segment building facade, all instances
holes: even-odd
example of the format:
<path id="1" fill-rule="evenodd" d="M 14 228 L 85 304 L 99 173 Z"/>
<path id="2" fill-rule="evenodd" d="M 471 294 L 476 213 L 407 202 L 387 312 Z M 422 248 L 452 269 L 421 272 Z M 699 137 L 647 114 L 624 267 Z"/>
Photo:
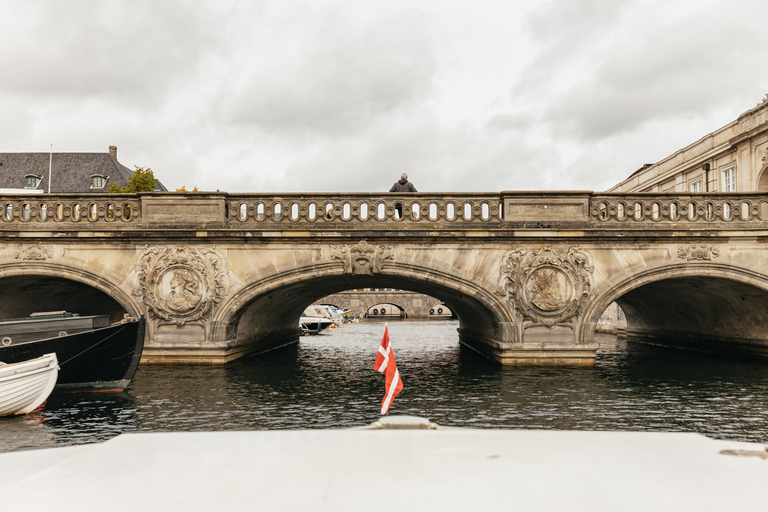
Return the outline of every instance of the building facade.
<path id="1" fill-rule="evenodd" d="M 108 153 L 0 153 L 0 193 L 107 193 L 112 183 L 124 187 L 133 174 L 132 170 L 117 161 L 117 148 L 110 145 Z M 157 190 L 166 191 L 165 187 L 158 181 Z M 51 183 L 49 188 L 49 174 Z"/>
<path id="2" fill-rule="evenodd" d="M 654 164 L 646 164 L 625 180 L 611 188 L 608 192 L 668 192 L 673 193 L 740 192 L 768 192 L 768 114 L 768 94 L 756 107 L 741 114 L 736 120 Z"/>

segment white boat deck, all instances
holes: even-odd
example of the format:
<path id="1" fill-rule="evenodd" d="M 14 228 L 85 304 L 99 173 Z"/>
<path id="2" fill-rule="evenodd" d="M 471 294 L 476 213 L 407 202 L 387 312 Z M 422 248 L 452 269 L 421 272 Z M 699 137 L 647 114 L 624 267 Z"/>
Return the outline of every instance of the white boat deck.
<path id="1" fill-rule="evenodd" d="M 3 510 L 17 510 L 47 503 L 60 511 L 160 511 L 175 510 L 217 512 L 236 510 L 291 511 L 400 510 L 637 511 L 768 511 L 768 460 L 765 445 L 713 440 L 698 434 L 670 433 L 444 429 L 430 430 L 347 430 L 332 430 L 125 434 L 100 444 L 0 454 L 0 493 Z M 731 456 L 722 451 L 742 452 Z"/>

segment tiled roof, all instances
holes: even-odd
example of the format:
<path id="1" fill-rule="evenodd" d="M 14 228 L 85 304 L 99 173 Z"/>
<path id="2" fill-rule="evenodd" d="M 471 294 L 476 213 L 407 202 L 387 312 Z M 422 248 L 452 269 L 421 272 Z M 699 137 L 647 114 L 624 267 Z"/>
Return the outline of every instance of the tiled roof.
<path id="1" fill-rule="evenodd" d="M 122 165 L 109 153 L 53 153 L 51 168 L 51 193 L 94 193 L 108 192 L 111 183 L 124 187 L 134 172 Z M 50 153 L 0 153 L 0 188 L 24 189 L 26 184 L 25 176 L 34 175 L 41 178 L 36 188 L 48 192 L 49 161 Z M 104 188 L 91 188 L 91 175 L 101 175 L 107 178 Z M 164 191 L 168 190 L 158 181 L 157 189 Z"/>

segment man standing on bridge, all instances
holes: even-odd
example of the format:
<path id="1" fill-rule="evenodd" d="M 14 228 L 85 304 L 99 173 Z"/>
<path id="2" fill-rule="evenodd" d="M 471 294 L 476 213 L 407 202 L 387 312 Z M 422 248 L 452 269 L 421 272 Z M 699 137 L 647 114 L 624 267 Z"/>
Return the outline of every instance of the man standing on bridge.
<path id="1" fill-rule="evenodd" d="M 413 184 L 408 181 L 407 173 L 403 173 L 400 180 L 397 181 L 392 187 L 389 192 L 417 192 L 417 191 Z"/>
<path id="2" fill-rule="evenodd" d="M 417 191 L 413 184 L 408 181 L 406 172 L 401 174 L 401 179 L 396 182 L 391 188 L 389 192 L 417 192 Z M 402 218 L 402 204 L 397 202 L 395 206 L 396 214 L 396 218 Z"/>

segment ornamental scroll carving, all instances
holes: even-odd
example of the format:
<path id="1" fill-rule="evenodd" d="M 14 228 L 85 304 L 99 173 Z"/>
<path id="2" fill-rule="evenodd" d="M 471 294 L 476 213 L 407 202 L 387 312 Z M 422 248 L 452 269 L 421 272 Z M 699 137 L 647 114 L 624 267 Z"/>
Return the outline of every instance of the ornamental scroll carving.
<path id="1" fill-rule="evenodd" d="M 719 249 L 713 245 L 697 244 L 682 246 L 678 246 L 678 258 L 690 261 L 710 261 L 719 256 Z"/>
<path id="2" fill-rule="evenodd" d="M 20 243 L 17 247 L 15 259 L 33 261 L 44 261 L 53 257 L 53 249 L 39 244 L 34 244 L 26 247 Z"/>
<path id="3" fill-rule="evenodd" d="M 332 259 L 341 261 L 345 274 L 354 274 L 369 275 L 381 273 L 381 267 L 384 261 L 390 259 L 394 259 L 394 248 L 391 246 L 386 247 L 381 245 L 375 246 L 371 245 L 366 240 L 361 240 L 357 245 L 331 246 L 332 255 Z"/>
<path id="4" fill-rule="evenodd" d="M 551 247 L 547 246 L 536 250 L 521 248 L 514 248 L 504 256 L 500 270 L 503 277 L 503 287 L 501 294 L 506 296 L 511 303 L 519 321 L 530 321 L 551 327 L 555 324 L 570 321 L 576 316 L 582 314 L 590 299 L 592 266 L 590 265 L 588 256 L 577 247 Z"/>
<path id="5" fill-rule="evenodd" d="M 215 307 L 226 294 L 228 270 L 221 257 L 215 252 L 215 248 L 201 250 L 182 246 L 172 247 L 147 247 L 140 258 L 140 263 L 137 267 L 139 286 L 134 293 L 148 308 L 149 317 L 158 319 L 158 325 L 171 324 L 182 326 L 187 323 L 203 324 L 209 320 Z"/>

